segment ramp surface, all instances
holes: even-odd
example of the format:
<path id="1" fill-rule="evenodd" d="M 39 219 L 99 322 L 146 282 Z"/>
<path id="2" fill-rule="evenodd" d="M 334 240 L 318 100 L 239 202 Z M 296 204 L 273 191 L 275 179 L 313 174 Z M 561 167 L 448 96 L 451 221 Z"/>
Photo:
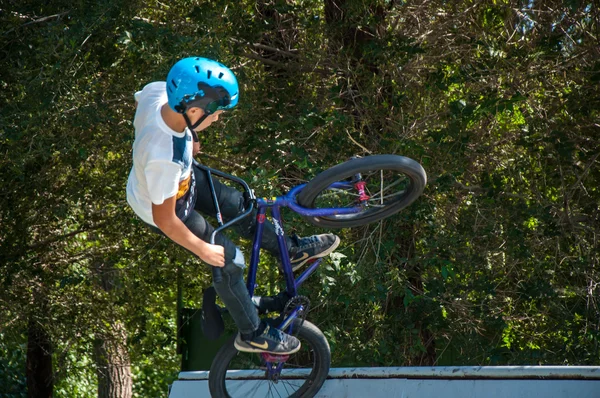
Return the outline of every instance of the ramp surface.
<path id="1" fill-rule="evenodd" d="M 382 397 L 413 398 L 437 398 L 442 396 L 446 398 L 536 398 L 600 398 L 600 367 L 588 366 L 506 366 L 502 367 L 433 367 L 379 368 L 333 368 L 318 397 L 336 397 L 377 398 Z M 208 389 L 208 371 L 182 372 L 172 386 L 169 398 L 199 398 L 210 397 Z M 254 390 L 256 386 L 251 372 L 242 370 L 228 372 L 228 378 L 239 381 L 239 396 L 267 396 L 268 391 Z"/>

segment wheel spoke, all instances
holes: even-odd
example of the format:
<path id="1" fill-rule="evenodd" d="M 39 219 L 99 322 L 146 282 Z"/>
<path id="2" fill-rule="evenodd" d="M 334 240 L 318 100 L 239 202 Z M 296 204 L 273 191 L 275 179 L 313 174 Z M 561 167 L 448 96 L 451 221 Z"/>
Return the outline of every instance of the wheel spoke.
<path id="1" fill-rule="evenodd" d="M 286 391 L 287 396 L 291 395 L 288 389 L 286 384 L 289 384 L 284 380 L 280 380 L 280 382 Z M 295 390 L 296 389 L 292 390 L 294 392 Z"/>
<path id="2" fill-rule="evenodd" d="M 367 203 L 373 208 L 380 208 L 385 206 L 388 201 L 395 201 L 407 193 L 406 188 L 399 191 L 391 191 L 400 184 L 407 184 L 407 179 L 401 178 L 396 174 L 395 181 L 386 184 L 384 180 L 383 170 L 379 173 L 373 174 L 378 176 L 377 181 L 373 181 L 366 186 L 366 191 L 369 196 Z M 358 203 L 359 193 L 353 188 L 329 188 L 316 198 L 315 208 L 338 207 L 353 207 Z M 366 178 L 363 175 L 363 181 L 368 182 Z M 343 216 L 334 216 L 337 217 L 348 217 L 348 215 Z M 349 216 L 354 218 L 354 215 Z"/>
<path id="3" fill-rule="evenodd" d="M 378 191 L 372 195 L 373 197 L 382 196 L 383 196 L 385 192 L 389 191 L 392 188 L 401 183 L 406 182 L 406 180 L 404 179 L 399 179 L 386 185 L 385 184 L 385 188 L 382 183 L 378 188 Z M 400 191 L 405 193 L 405 190 Z"/>

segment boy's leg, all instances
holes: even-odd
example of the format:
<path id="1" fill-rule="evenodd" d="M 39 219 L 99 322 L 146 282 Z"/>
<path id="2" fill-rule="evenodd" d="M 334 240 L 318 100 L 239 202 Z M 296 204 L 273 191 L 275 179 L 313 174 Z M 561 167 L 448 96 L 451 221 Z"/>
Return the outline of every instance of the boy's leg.
<path id="1" fill-rule="evenodd" d="M 339 245 L 340 239 L 335 234 L 322 234 L 303 238 L 286 236 L 286 245 L 290 255 L 293 270 L 299 269 L 303 265 L 310 260 L 328 255 Z M 243 212 L 245 207 L 243 195 L 240 191 L 225 185 L 214 178 L 213 182 L 222 215 L 225 221 L 231 220 Z M 216 215 L 213 199 L 210 191 L 206 173 L 201 169 L 194 167 L 197 195 L 195 209 L 212 216 Z M 261 247 L 267 250 L 279 258 L 279 250 L 275 228 L 270 221 L 266 219 Z M 241 220 L 236 226 L 243 237 L 252 238 L 256 227 L 256 218 L 254 215 Z"/>
<path id="2" fill-rule="evenodd" d="M 222 269 L 223 278 L 221 282 L 217 283 L 213 281 L 214 286 L 217 293 L 224 303 L 241 333 L 248 334 L 255 332 L 261 323 L 255 307 L 250 298 L 244 282 L 243 270 L 245 266 L 243 256 L 240 250 L 224 234 L 218 234 L 215 238 L 215 244 L 222 245 L 225 249 L 225 265 Z M 193 233 L 201 239 L 208 242 L 214 229 L 201 215 L 194 211 L 192 211 L 187 219 L 184 223 L 190 230 Z"/>
<path id="3" fill-rule="evenodd" d="M 257 310 L 249 295 L 243 279 L 244 259 L 240 250 L 228 239 L 224 235 L 220 234 L 215 237 L 215 243 L 221 245 L 225 248 L 225 265 L 222 269 L 222 281 L 218 283 L 212 281 L 216 291 L 224 303 L 240 332 L 236 337 L 234 345 L 239 351 L 254 352 L 267 352 L 284 355 L 295 353 L 299 350 L 301 345 L 298 339 L 284 333 L 277 329 L 272 329 L 259 319 Z M 208 241 L 214 229 L 198 212 L 192 211 L 184 224 L 197 236 L 203 240 Z"/>

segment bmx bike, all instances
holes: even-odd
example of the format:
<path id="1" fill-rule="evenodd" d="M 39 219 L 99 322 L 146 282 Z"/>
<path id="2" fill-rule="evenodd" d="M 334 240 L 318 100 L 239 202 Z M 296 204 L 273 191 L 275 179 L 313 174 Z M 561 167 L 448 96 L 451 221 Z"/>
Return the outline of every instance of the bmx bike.
<path id="1" fill-rule="evenodd" d="M 425 186 L 427 178 L 424 169 L 417 161 L 397 155 L 374 155 L 361 158 L 353 158 L 322 172 L 307 183 L 292 188 L 287 194 L 270 199 L 257 198 L 243 179 L 198 164 L 208 175 L 209 184 L 217 210 L 218 227 L 210 237 L 213 244 L 215 235 L 244 218 L 256 213 L 257 225 L 254 237 L 246 282 L 249 295 L 254 298 L 261 243 L 267 211 L 270 210 L 278 241 L 282 268 L 286 288 L 271 301 L 270 308 L 263 308 L 257 303 L 259 313 L 279 313 L 278 317 L 268 319 L 270 325 L 297 337 L 301 343 L 301 350 L 291 355 L 276 355 L 265 353 L 250 353 L 238 351 L 234 346 L 235 335 L 225 343 L 217 353 L 212 363 L 209 374 L 209 386 L 212 397 L 247 397 L 262 396 L 285 397 L 313 397 L 321 388 L 329 372 L 331 359 L 330 348 L 326 338 L 319 328 L 306 319 L 310 306 L 309 298 L 298 294 L 298 288 L 318 267 L 323 259 L 317 259 L 307 265 L 304 271 L 295 278 L 285 241 L 280 209 L 286 207 L 299 214 L 312 224 L 328 228 L 340 228 L 360 226 L 386 218 L 405 208 L 418 198 Z M 247 203 L 246 210 L 237 217 L 224 223 L 220 215 L 212 180 L 213 175 L 230 180 L 242 186 Z M 220 268 L 213 267 L 213 280 L 219 281 L 222 276 Z"/>

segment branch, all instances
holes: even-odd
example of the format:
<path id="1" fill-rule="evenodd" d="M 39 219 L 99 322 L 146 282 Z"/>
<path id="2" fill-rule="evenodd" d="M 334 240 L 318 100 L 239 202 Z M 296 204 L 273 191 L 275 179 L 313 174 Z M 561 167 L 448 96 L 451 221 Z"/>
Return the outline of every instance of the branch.
<path id="1" fill-rule="evenodd" d="M 312 68 L 306 68 L 301 66 L 289 65 L 284 64 L 265 58 L 253 53 L 242 52 L 242 56 L 259 61 L 286 70 L 298 70 L 302 72 L 307 72 L 312 73 L 316 72 L 327 76 L 330 72 L 328 70 L 316 67 Z M 249 48 L 266 50 L 284 56 L 293 58 L 301 64 L 306 64 L 301 56 L 290 51 L 282 50 L 278 48 L 259 43 L 250 43 L 236 38 L 232 38 L 231 41 L 242 46 Z"/>
<path id="2" fill-rule="evenodd" d="M 3 35 L 5 35 L 19 28 L 25 27 L 25 26 L 33 24 L 45 22 L 52 19 L 59 19 L 70 12 L 70 10 L 61 13 L 48 16 L 33 20 L 34 21 L 27 22 L 17 27 L 10 29 L 9 30 L 4 32 Z"/>
<path id="3" fill-rule="evenodd" d="M 201 151 L 197 154 L 208 158 L 217 162 L 225 164 L 231 167 L 234 167 L 242 171 L 246 171 L 248 169 L 247 168 L 234 162 L 224 159 L 220 157 L 213 156 Z"/>
<path id="4" fill-rule="evenodd" d="M 247 58 L 255 59 L 264 63 L 272 65 L 285 70 L 296 70 L 301 72 L 312 73 L 317 73 L 325 75 L 329 75 L 329 71 L 325 69 L 315 67 L 313 68 L 308 68 L 300 66 L 288 65 L 284 64 L 249 53 L 242 53 L 241 55 Z"/>
<path id="5" fill-rule="evenodd" d="M 576 181 L 569 190 L 574 191 L 576 187 L 580 184 L 598 157 L 600 156 L 600 152 L 596 154 L 595 154 L 591 160 L 586 166 L 586 167 L 583 172 L 579 177 L 577 181 Z"/>
<path id="6" fill-rule="evenodd" d="M 243 45 L 248 47 L 252 47 L 260 49 L 262 49 L 274 52 L 282 55 L 300 59 L 300 56 L 289 51 L 282 50 L 277 48 L 258 43 L 247 43 L 242 41 L 238 39 L 232 38 L 232 41 L 238 44 Z"/>
<path id="7" fill-rule="evenodd" d="M 42 241 L 29 245 L 27 249 L 37 249 L 46 246 L 63 239 L 74 236 L 80 233 L 85 232 L 96 230 L 101 228 L 105 226 L 109 221 L 104 221 L 100 223 L 92 226 L 83 227 L 77 230 L 64 234 L 52 237 Z"/>
<path id="8" fill-rule="evenodd" d="M 359 143 L 351 136 L 349 131 L 347 129 L 346 132 L 349 138 L 352 142 L 358 146 L 364 151 L 369 154 L 372 154 L 372 152 Z"/>
<path id="9" fill-rule="evenodd" d="M 325 69 L 315 67 L 311 68 L 280 63 L 257 55 L 252 53 L 242 52 L 241 55 L 248 58 L 260 61 L 266 64 L 272 65 L 281 69 L 286 70 L 297 70 L 301 72 L 314 73 L 319 73 L 327 76 L 330 72 Z M 278 50 L 274 48 L 262 45 L 254 44 L 257 46 L 261 46 L 281 52 L 285 52 L 282 50 Z M 294 54 L 288 53 L 288 54 L 293 56 L 302 63 L 302 59 Z"/>
<path id="10" fill-rule="evenodd" d="M 472 193 L 486 193 L 490 191 L 490 189 L 483 188 L 481 187 L 476 185 L 468 186 L 454 179 L 453 184 L 454 186 L 462 190 L 471 192 Z"/>
<path id="11" fill-rule="evenodd" d="M 264 63 L 279 67 L 279 68 L 284 69 L 290 69 L 288 66 L 275 61 L 269 59 L 263 58 L 257 55 L 249 53 L 242 53 L 242 56 L 260 61 Z"/>

